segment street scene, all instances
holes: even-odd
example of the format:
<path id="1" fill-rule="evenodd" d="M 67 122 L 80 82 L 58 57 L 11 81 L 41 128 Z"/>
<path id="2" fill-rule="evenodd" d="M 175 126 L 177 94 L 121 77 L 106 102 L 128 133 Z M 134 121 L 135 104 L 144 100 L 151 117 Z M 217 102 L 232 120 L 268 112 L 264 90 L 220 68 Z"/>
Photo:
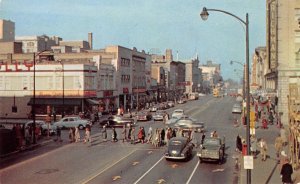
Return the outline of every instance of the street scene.
<path id="1" fill-rule="evenodd" d="M 121 184 L 155 183 L 160 184 L 232 183 L 237 184 L 261 184 L 300 183 L 300 131 L 299 127 L 300 117 L 300 34 L 300 3 L 296 0 L 273 0 L 257 1 L 221 0 L 217 2 L 205 0 L 199 2 L 163 1 L 89 1 L 59 2 L 46 0 L 42 1 L 0 0 L 0 183 L 7 184 L 23 183 L 92 184 L 116 183 Z"/>

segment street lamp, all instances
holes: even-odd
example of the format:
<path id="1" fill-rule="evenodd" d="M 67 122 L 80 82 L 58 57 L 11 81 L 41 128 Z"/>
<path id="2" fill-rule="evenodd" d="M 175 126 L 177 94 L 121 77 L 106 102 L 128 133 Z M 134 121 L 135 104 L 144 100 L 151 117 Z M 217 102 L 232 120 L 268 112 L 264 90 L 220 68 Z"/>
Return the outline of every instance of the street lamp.
<path id="1" fill-rule="evenodd" d="M 245 91 L 246 93 L 245 85 L 246 81 L 245 80 L 245 72 L 246 68 L 245 64 L 242 63 L 238 61 L 235 61 L 231 60 L 230 62 L 231 66 L 233 63 L 236 63 L 242 66 L 243 68 L 243 72 L 242 70 L 243 76 L 243 80 L 242 78 L 243 82 L 243 101 L 245 98 Z"/>
<path id="2" fill-rule="evenodd" d="M 65 104 L 64 99 L 65 101 L 64 88 L 64 64 L 61 60 L 57 61 L 61 64 L 62 68 L 62 116 L 61 114 L 62 118 L 63 118 L 65 114 Z"/>
<path id="3" fill-rule="evenodd" d="M 36 144 L 36 138 L 35 134 L 36 124 L 36 117 L 35 108 L 36 92 L 35 88 L 36 84 L 35 80 L 36 72 L 35 74 L 36 70 L 36 57 L 40 55 L 41 54 L 47 50 L 43 50 L 45 51 L 42 51 L 36 54 L 34 51 L 33 56 L 33 67 L 34 65 L 33 72 L 33 101 L 32 108 L 31 112 L 32 110 L 33 126 L 33 144 Z"/>
<path id="4" fill-rule="evenodd" d="M 247 124 L 246 133 L 247 153 L 247 155 L 250 155 L 250 111 L 250 93 L 249 71 L 249 28 L 248 13 L 246 13 L 246 21 L 243 20 L 237 16 L 233 14 L 226 11 L 215 9 L 208 9 L 204 7 L 203 10 L 200 15 L 203 20 L 207 20 L 209 15 L 208 12 L 209 11 L 215 11 L 220 12 L 226 14 L 235 18 L 245 25 L 246 29 L 246 66 L 247 76 L 246 74 L 247 86 L 246 95 L 247 99 L 246 103 L 247 103 L 246 107 L 247 111 L 247 115 L 246 120 Z M 250 184 L 251 182 L 251 170 L 249 169 L 247 169 L 247 183 Z"/>

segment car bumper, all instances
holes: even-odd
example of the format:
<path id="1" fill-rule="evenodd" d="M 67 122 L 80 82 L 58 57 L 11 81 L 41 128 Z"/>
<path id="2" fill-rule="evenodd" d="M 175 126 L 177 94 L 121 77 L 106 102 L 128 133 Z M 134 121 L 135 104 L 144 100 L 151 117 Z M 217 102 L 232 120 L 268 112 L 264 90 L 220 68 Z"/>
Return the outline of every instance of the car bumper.
<path id="1" fill-rule="evenodd" d="M 183 156 L 176 156 L 166 155 L 164 157 L 167 159 L 182 160 L 187 158 Z"/>
<path id="2" fill-rule="evenodd" d="M 219 160 L 221 158 L 219 156 L 215 156 L 215 158 L 213 155 L 213 157 L 200 154 L 201 153 L 197 153 L 197 155 L 200 159 L 207 160 L 213 160 L 211 161 L 215 160 Z"/>

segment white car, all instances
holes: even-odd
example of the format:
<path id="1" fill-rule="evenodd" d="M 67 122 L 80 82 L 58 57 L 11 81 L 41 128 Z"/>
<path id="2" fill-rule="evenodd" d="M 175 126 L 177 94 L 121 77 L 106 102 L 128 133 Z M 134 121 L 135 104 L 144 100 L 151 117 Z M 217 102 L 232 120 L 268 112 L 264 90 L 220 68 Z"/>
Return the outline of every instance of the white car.
<path id="1" fill-rule="evenodd" d="M 174 116 L 178 117 L 182 117 L 180 116 L 184 115 L 184 110 L 182 109 L 177 109 L 175 110 L 174 110 L 171 117 L 176 117 Z"/>
<path id="2" fill-rule="evenodd" d="M 159 109 L 158 108 L 157 106 L 153 106 L 150 108 L 150 112 L 155 112 Z"/>
<path id="3" fill-rule="evenodd" d="M 166 122 L 166 125 L 170 125 L 174 123 L 181 118 L 178 116 L 179 117 L 175 116 L 174 117 L 170 117 L 172 118 L 170 119 Z"/>
<path id="4" fill-rule="evenodd" d="M 232 109 L 232 113 L 236 113 L 241 114 L 242 112 L 242 108 L 240 104 L 234 104 L 233 108 Z"/>
<path id="5" fill-rule="evenodd" d="M 166 116 L 166 111 L 157 111 L 153 116 L 153 120 L 156 121 L 163 121 L 165 114 Z"/>
<path id="6" fill-rule="evenodd" d="M 83 119 L 82 119 L 78 116 L 72 116 L 68 117 L 66 117 L 62 118 L 60 121 L 54 123 L 54 125 L 57 127 L 58 126 L 62 128 L 66 128 L 77 127 L 80 129 L 84 129 L 87 125 L 92 125 L 92 124 L 89 120 Z"/>

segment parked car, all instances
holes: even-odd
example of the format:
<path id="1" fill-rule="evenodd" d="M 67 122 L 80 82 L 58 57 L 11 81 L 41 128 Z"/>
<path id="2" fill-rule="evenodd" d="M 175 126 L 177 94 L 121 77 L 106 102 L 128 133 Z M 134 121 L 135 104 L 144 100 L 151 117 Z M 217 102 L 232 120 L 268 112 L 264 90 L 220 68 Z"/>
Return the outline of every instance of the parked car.
<path id="1" fill-rule="evenodd" d="M 44 122 L 46 121 L 40 120 L 35 120 L 36 125 L 37 125 L 41 127 L 42 135 L 47 135 L 48 133 L 48 123 Z M 56 127 L 53 123 L 49 123 L 49 135 L 54 135 L 56 132 Z M 33 127 L 33 121 L 32 120 L 25 123 L 25 127 Z"/>
<path id="2" fill-rule="evenodd" d="M 242 112 L 242 108 L 240 104 L 234 104 L 232 109 L 232 113 L 237 113 L 241 114 Z"/>
<path id="3" fill-rule="evenodd" d="M 165 160 L 174 159 L 186 160 L 192 156 L 192 152 L 194 145 L 190 142 L 188 138 L 184 137 L 174 137 L 169 140 L 167 149 L 164 156 L 167 159 Z"/>
<path id="4" fill-rule="evenodd" d="M 152 119 L 152 115 L 150 111 L 140 111 L 142 112 L 138 112 L 137 117 L 137 121 L 148 121 Z"/>
<path id="5" fill-rule="evenodd" d="M 164 110 L 169 108 L 167 104 L 168 103 L 162 102 L 164 103 L 160 103 L 158 109 L 159 110 Z"/>
<path id="6" fill-rule="evenodd" d="M 105 125 L 107 127 L 123 127 L 124 123 L 127 127 L 136 125 L 135 124 L 134 119 L 121 116 L 117 115 L 113 115 L 115 116 L 110 116 L 106 119 L 100 122 L 99 124 L 101 127 Z"/>
<path id="7" fill-rule="evenodd" d="M 175 106 L 175 103 L 172 101 L 168 101 L 167 104 L 169 108 L 171 108 Z"/>
<path id="8" fill-rule="evenodd" d="M 178 117 L 182 117 L 180 116 L 184 115 L 184 110 L 182 109 L 178 109 L 174 110 L 171 116 L 172 117 L 176 117 L 174 116 Z"/>
<path id="9" fill-rule="evenodd" d="M 156 112 L 158 110 L 158 106 L 154 106 L 150 107 L 150 112 Z"/>
<path id="10" fill-rule="evenodd" d="M 178 104 L 182 104 L 186 103 L 186 100 L 184 99 L 179 99 Z"/>
<path id="11" fill-rule="evenodd" d="M 165 111 L 160 110 L 156 112 L 153 116 L 153 120 L 156 121 L 163 121 L 165 115 L 167 115 L 167 112 Z"/>
<path id="12" fill-rule="evenodd" d="M 172 127 L 178 129 L 187 130 L 185 131 L 193 130 L 197 132 L 204 132 L 205 130 L 205 123 L 201 122 L 199 122 L 195 119 L 191 118 L 186 115 L 184 115 L 176 121 L 176 122 L 172 124 Z"/>
<path id="13" fill-rule="evenodd" d="M 86 119 L 82 119 L 78 116 L 67 116 L 69 117 L 65 117 L 60 120 L 59 121 L 54 123 L 54 126 L 58 126 L 62 128 L 68 128 L 75 127 L 79 127 L 79 129 L 83 129 L 88 125 L 92 126 L 91 125 L 93 124 L 88 120 Z"/>
<path id="14" fill-rule="evenodd" d="M 204 160 L 209 161 L 218 161 L 220 165 L 221 164 L 224 162 L 225 154 L 225 137 L 222 138 L 222 139 L 218 137 L 219 138 L 215 138 L 207 137 L 209 138 L 205 138 L 203 143 L 204 144 L 200 145 L 200 149 L 197 153 L 198 158 L 199 156 L 200 163 L 204 161 Z"/>

